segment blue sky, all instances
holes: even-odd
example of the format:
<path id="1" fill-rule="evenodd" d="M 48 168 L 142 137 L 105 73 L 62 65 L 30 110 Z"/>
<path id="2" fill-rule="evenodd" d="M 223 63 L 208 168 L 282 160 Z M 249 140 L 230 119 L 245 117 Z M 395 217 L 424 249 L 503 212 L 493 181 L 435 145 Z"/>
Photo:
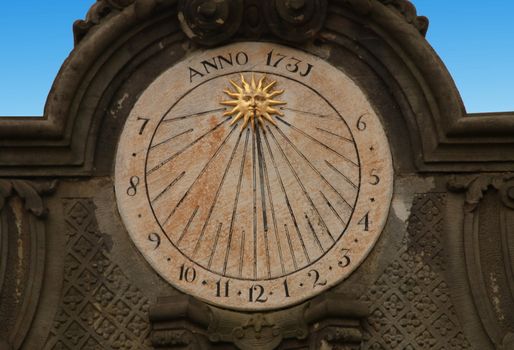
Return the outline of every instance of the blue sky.
<path id="1" fill-rule="evenodd" d="M 469 112 L 514 111 L 514 27 L 513 22 L 514 0 L 413 0 L 420 14 L 428 16 L 431 22 L 428 39 L 447 65 L 459 88 L 466 106 Z M 83 18 L 94 0 L 26 0 L 22 1 L 4 1 L 0 18 L 0 116 L 23 116 L 42 115 L 44 105 L 48 92 L 60 66 L 73 47 L 72 24 L 75 19 Z"/>

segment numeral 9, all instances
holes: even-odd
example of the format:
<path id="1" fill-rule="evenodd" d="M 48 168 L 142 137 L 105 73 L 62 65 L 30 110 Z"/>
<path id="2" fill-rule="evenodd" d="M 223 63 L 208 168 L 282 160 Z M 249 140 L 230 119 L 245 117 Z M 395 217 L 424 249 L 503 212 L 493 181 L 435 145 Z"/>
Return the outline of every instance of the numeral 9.
<path id="1" fill-rule="evenodd" d="M 151 242 L 155 243 L 155 245 L 154 250 L 155 250 L 159 247 L 161 243 L 161 239 L 159 235 L 156 233 L 150 233 L 148 236 L 148 240 Z"/>

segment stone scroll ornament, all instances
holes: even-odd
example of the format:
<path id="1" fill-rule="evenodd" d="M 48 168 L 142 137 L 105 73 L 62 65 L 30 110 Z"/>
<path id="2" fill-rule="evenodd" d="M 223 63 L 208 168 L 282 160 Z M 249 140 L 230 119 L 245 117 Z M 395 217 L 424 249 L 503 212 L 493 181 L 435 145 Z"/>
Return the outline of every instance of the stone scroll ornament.
<path id="1" fill-rule="evenodd" d="M 211 46 L 219 45 L 234 36 L 240 29 L 248 26 L 258 28 L 265 32 L 269 31 L 281 39 L 291 42 L 302 42 L 314 37 L 324 24 L 327 10 L 327 0 L 275 0 L 258 3 L 240 0 L 231 1 L 217 0 L 196 0 L 190 1 L 182 0 L 179 5 L 179 18 L 183 30 L 190 39 L 202 45 Z M 265 27 L 261 26 L 264 21 Z"/>
<path id="2" fill-rule="evenodd" d="M 326 291 L 348 277 L 368 255 L 381 233 L 386 221 L 392 196 L 393 174 L 391 155 L 383 126 L 372 106 L 358 86 L 344 73 L 316 56 L 279 45 L 247 42 L 199 52 L 166 71 L 147 88 L 130 113 L 119 142 L 115 173 L 115 187 L 119 211 L 132 240 L 154 269 L 176 288 L 209 304 L 240 311 L 266 311 L 295 305 Z"/>
<path id="3" fill-rule="evenodd" d="M 295 43 L 304 42 L 314 38 L 324 25 L 328 9 L 328 0 L 272 0 L 268 1 L 248 0 L 180 0 L 178 4 L 178 17 L 183 31 L 192 41 L 205 46 L 216 46 L 226 43 L 238 33 L 243 32 L 250 38 L 257 38 L 270 33 L 282 40 Z M 85 20 L 79 20 L 74 23 L 74 35 L 76 44 L 80 43 L 87 35 L 92 28 L 100 24 L 111 15 L 133 6 L 140 17 L 154 8 L 176 2 L 172 0 L 98 0 L 91 8 L 87 15 Z M 414 6 L 409 0 L 379 0 L 383 4 L 392 8 L 402 16 L 422 34 L 426 35 L 428 28 L 428 19 L 423 16 L 418 16 Z M 371 14 L 373 8 L 368 1 L 354 0 L 346 0 L 342 2 L 357 12 L 365 14 Z"/>

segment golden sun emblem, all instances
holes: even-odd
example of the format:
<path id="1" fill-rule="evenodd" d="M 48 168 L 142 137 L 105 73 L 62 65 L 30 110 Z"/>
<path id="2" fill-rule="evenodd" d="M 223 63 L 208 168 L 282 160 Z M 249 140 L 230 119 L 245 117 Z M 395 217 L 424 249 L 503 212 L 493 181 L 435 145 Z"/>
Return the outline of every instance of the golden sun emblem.
<path id="1" fill-rule="evenodd" d="M 250 122 L 254 130 L 257 123 L 264 129 L 264 122 L 267 121 L 276 126 L 277 125 L 272 115 L 282 116 L 285 114 L 272 107 L 286 104 L 286 102 L 275 100 L 274 97 L 282 94 L 285 90 L 271 90 L 277 83 L 275 80 L 265 85 L 266 76 L 263 76 L 257 83 L 253 74 L 250 84 L 246 81 L 244 76 L 241 73 L 241 86 L 231 80 L 229 81 L 236 90 L 235 92 L 228 89 L 223 91 L 234 100 L 222 101 L 220 104 L 233 107 L 233 109 L 224 113 L 224 116 L 235 116 L 229 125 L 233 125 L 243 118 L 243 124 L 241 130 L 245 129 Z"/>

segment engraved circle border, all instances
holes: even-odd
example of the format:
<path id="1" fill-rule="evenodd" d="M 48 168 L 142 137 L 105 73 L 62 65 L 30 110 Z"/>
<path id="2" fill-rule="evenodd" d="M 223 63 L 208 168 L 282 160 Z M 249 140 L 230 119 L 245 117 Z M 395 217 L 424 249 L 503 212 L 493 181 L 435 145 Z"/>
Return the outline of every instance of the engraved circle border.
<path id="1" fill-rule="evenodd" d="M 229 278 L 242 281 L 271 281 L 287 277 L 300 272 L 314 265 L 331 251 L 337 244 L 344 235 L 352 221 L 355 211 L 355 207 L 359 198 L 362 182 L 362 171 L 360 155 L 355 138 L 352 131 L 347 122 L 336 108 L 326 98 L 313 88 L 302 82 L 282 74 L 255 70 L 241 70 L 219 75 L 208 79 L 200 83 L 194 87 L 188 90 L 174 102 L 170 108 L 166 111 L 153 131 L 147 150 L 145 159 L 144 180 L 146 195 L 152 213 L 156 222 L 166 238 L 172 245 L 182 256 L 193 264 L 215 275 L 225 278 Z M 148 156 L 157 131 L 164 120 L 171 112 L 176 105 L 190 93 L 199 87 L 212 80 L 239 73 L 257 73 L 275 75 L 298 83 L 309 89 L 321 98 L 334 110 L 345 125 L 352 137 L 354 148 L 356 152 L 359 169 L 359 184 L 357 194 L 354 201 L 352 212 L 344 229 L 329 249 L 309 264 L 299 269 L 286 274 L 271 278 L 264 278 L 256 279 L 225 276 L 206 268 L 201 264 L 193 260 L 179 249 L 170 238 L 158 219 L 152 206 L 149 194 L 147 178 Z"/>

